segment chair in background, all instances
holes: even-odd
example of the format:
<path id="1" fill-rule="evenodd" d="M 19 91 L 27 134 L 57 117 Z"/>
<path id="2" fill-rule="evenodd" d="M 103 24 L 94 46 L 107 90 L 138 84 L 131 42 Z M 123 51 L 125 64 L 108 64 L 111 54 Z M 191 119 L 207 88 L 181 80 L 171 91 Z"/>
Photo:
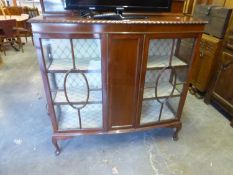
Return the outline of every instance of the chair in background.
<path id="1" fill-rule="evenodd" d="M 24 7 L 23 10 L 24 14 L 28 14 L 30 19 L 31 18 L 41 15 L 39 13 L 39 12 L 38 8 L 36 8 Z M 24 27 L 27 31 L 23 32 L 21 32 L 22 36 L 24 36 L 26 40 L 27 43 L 27 37 L 31 37 L 32 38 L 32 42 L 34 46 L 32 31 L 31 29 L 31 25 L 30 23 L 26 23 Z"/>
<path id="2" fill-rule="evenodd" d="M 20 28 L 16 28 L 16 20 L 10 19 L 12 20 L 0 20 L 0 26 L 1 30 L 0 37 L 0 50 L 4 52 L 4 55 L 6 55 L 6 50 L 5 45 L 9 44 L 17 51 L 21 49 L 24 53 L 23 46 L 20 36 Z M 14 46 L 17 45 L 18 45 L 18 48 Z"/>
<path id="3" fill-rule="evenodd" d="M 20 24 L 20 26 L 18 25 L 19 30 L 20 28 L 20 35 L 21 37 L 25 37 L 26 42 L 28 41 L 27 38 L 30 37 L 31 37 L 33 45 L 34 45 L 33 41 L 33 37 L 32 33 L 31 24 L 26 21 L 22 21 Z M 26 14 L 23 14 L 20 16 L 24 15 L 28 15 Z"/>
<path id="4" fill-rule="evenodd" d="M 1 36 L 5 35 L 4 34 L 3 30 L 0 26 L 0 51 L 5 53 L 3 49 L 3 44 L 2 46 L 3 38 L 2 40 Z"/>
<path id="5" fill-rule="evenodd" d="M 30 19 L 31 18 L 35 17 L 39 15 L 39 11 L 38 8 L 22 7 L 17 6 L 14 6 L 10 7 L 3 7 L 2 6 L 1 11 L 4 16 L 19 16 L 28 15 Z M 26 42 L 28 41 L 28 37 L 31 37 L 33 45 L 34 45 L 33 41 L 33 37 L 30 23 L 27 23 L 27 20 L 23 21 L 17 21 L 17 26 L 19 30 L 20 27 L 20 35 L 21 37 L 25 37 Z"/>
<path id="6" fill-rule="evenodd" d="M 11 15 L 7 7 L 1 7 L 1 11 L 4 16 L 8 15 L 11 16 Z"/>
<path id="7" fill-rule="evenodd" d="M 38 8 L 36 8 L 24 7 L 23 9 L 24 13 L 29 15 L 29 18 L 33 18 L 34 17 L 39 16 L 39 12 Z"/>
<path id="8" fill-rule="evenodd" d="M 11 7 L 7 7 L 7 9 L 11 16 L 12 15 L 13 16 L 14 15 L 19 16 L 24 13 L 23 10 L 23 8 L 18 6 L 9 6 Z"/>

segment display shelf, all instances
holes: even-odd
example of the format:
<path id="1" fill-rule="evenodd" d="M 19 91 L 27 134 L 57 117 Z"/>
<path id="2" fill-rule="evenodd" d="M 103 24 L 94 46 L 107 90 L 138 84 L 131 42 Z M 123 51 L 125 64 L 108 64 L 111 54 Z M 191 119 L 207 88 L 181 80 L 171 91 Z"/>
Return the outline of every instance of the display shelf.
<path id="1" fill-rule="evenodd" d="M 85 103 L 87 92 L 82 92 L 68 91 L 68 97 L 71 103 L 75 105 L 85 104 Z M 87 103 L 88 104 L 101 104 L 102 102 L 102 93 L 101 89 L 99 90 L 90 90 L 89 99 Z M 67 100 L 66 99 L 64 91 L 58 90 L 60 91 L 57 91 L 53 100 L 53 102 L 55 105 L 64 104 L 68 104 Z"/>
<path id="2" fill-rule="evenodd" d="M 78 130 L 80 129 L 80 125 L 78 115 L 78 111 L 74 109 L 68 105 L 58 105 L 60 106 L 55 106 L 56 115 L 57 115 L 58 126 L 59 130 Z M 101 128 L 103 127 L 102 112 L 102 105 L 100 104 L 88 104 L 86 107 L 80 110 L 81 120 L 82 125 L 82 129 L 88 129 Z"/>
<path id="3" fill-rule="evenodd" d="M 161 69 L 162 68 L 169 66 L 169 56 L 149 56 L 148 59 L 147 66 L 147 70 Z M 179 57 L 174 56 L 173 55 L 172 60 L 171 66 L 176 67 L 184 67 L 189 65 L 187 64 L 178 58 Z"/>
<path id="4" fill-rule="evenodd" d="M 76 69 L 85 72 L 97 72 L 97 73 L 101 72 L 101 63 L 100 58 L 89 58 L 91 59 L 86 59 L 75 61 Z M 63 73 L 68 71 L 74 68 L 72 61 L 73 60 L 65 59 L 53 59 L 47 69 L 49 73 L 50 72 L 61 72 Z"/>
<path id="5" fill-rule="evenodd" d="M 176 97 L 181 95 L 181 93 L 176 87 L 172 95 L 171 94 L 172 88 L 173 90 L 173 85 L 171 83 L 167 82 L 165 82 L 161 83 L 158 87 L 157 95 L 159 95 L 156 97 L 161 98 L 166 98 L 170 96 L 172 97 Z M 155 99 L 155 87 L 145 87 L 144 90 L 143 98 L 144 100 Z"/>
<path id="6" fill-rule="evenodd" d="M 64 90 L 64 84 L 66 73 L 62 73 L 58 72 L 54 73 L 54 72 L 52 73 L 48 73 L 48 78 L 50 85 L 50 89 L 54 91 L 55 91 L 59 90 L 57 89 Z M 102 85 L 101 72 L 97 73 L 98 72 L 88 72 L 84 73 L 87 79 L 89 86 L 89 88 L 93 90 L 97 90 L 102 88 Z M 67 83 L 67 87 L 71 86 L 73 82 L 79 82 L 84 79 L 82 78 L 84 77 L 79 77 L 81 76 L 79 71 L 75 71 L 68 75 L 68 79 L 66 83 Z M 79 83 L 76 85 L 80 87 L 81 84 Z"/>
<path id="7" fill-rule="evenodd" d="M 175 113 L 174 115 L 174 110 L 172 109 L 170 104 L 169 102 L 165 103 L 163 108 L 161 116 L 160 121 L 159 120 L 159 116 L 161 108 L 161 103 L 155 100 L 145 100 L 147 101 L 143 101 L 142 106 L 141 118 L 140 123 L 141 125 L 158 122 L 162 121 L 167 120 L 175 119 L 176 117 Z M 172 99 L 178 98 L 180 97 L 175 97 Z"/>

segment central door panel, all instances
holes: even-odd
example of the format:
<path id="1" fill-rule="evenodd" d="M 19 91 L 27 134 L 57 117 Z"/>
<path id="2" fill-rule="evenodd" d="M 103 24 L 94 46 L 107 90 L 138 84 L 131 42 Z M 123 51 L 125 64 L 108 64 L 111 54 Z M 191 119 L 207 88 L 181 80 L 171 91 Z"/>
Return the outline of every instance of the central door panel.
<path id="1" fill-rule="evenodd" d="M 109 114 L 109 128 L 122 128 L 127 128 L 134 127 L 135 124 L 138 92 L 140 72 L 140 63 L 142 57 L 143 37 L 142 35 L 125 35 L 113 34 L 109 36 L 108 41 L 109 45 L 108 62 L 108 70 L 109 74 L 108 76 L 108 80 Z"/>

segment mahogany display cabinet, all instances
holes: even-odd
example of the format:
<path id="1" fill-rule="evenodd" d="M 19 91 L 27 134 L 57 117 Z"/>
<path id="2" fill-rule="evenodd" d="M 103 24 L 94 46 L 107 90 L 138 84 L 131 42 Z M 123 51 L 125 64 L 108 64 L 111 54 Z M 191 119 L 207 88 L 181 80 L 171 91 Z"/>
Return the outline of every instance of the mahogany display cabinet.
<path id="1" fill-rule="evenodd" d="M 60 149 L 57 142 L 60 140 L 83 134 L 108 134 L 129 132 L 150 129 L 160 127 L 166 127 L 175 129 L 173 137 L 176 141 L 182 125 L 180 120 L 189 85 L 188 81 L 190 76 L 193 61 L 199 49 L 199 44 L 204 27 L 205 22 L 188 17 L 165 16 L 161 15 L 151 17 L 145 20 L 130 20 L 124 21 L 83 19 L 78 17 L 64 17 L 42 16 L 31 19 L 33 34 L 47 99 L 49 115 L 51 120 L 53 129 L 52 142 L 56 148 L 56 154 L 60 154 Z M 191 50 L 187 50 L 181 49 L 180 45 L 187 40 L 190 45 Z"/>

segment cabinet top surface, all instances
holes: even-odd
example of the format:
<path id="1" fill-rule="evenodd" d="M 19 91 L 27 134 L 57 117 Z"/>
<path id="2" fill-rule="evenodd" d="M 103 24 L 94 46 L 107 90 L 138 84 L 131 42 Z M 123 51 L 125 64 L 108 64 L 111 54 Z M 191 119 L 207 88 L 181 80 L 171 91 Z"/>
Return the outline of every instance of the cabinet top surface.
<path id="1" fill-rule="evenodd" d="M 87 19 L 79 17 L 68 17 L 59 16 L 61 17 L 55 16 L 40 16 L 30 19 L 29 23 L 67 23 L 86 24 L 206 24 L 207 22 L 200 19 L 190 17 L 186 16 L 176 16 L 160 15 L 154 15 L 156 16 L 151 16 L 147 19 L 143 19 L 125 20 L 103 20 Z"/>

